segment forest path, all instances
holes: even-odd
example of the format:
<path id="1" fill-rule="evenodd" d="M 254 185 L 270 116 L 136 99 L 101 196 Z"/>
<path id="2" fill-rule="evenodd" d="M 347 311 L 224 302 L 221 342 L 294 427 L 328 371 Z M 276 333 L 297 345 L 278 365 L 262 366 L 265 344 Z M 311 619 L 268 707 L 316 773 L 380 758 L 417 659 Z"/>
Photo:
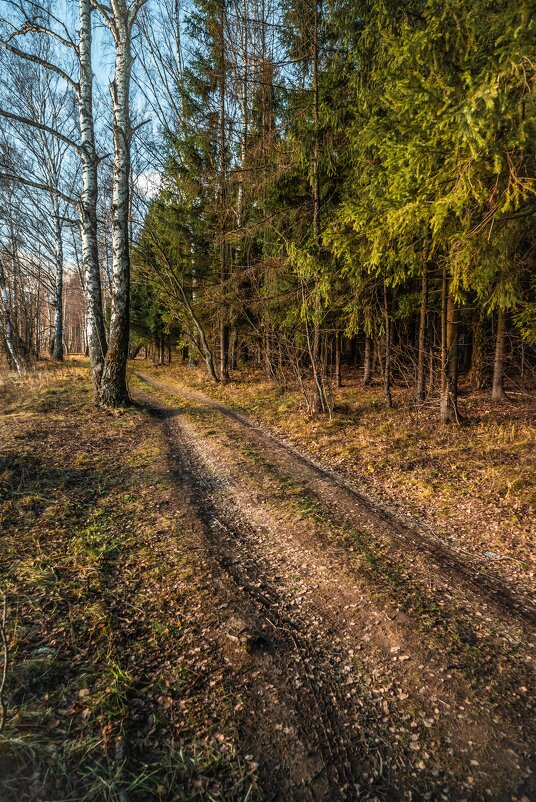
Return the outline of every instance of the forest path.
<path id="1" fill-rule="evenodd" d="M 171 467 L 181 484 L 186 486 L 206 532 L 206 544 L 214 565 L 214 582 L 227 587 L 229 601 L 222 609 L 222 628 L 231 660 L 241 663 L 245 649 L 255 663 L 244 678 L 248 702 L 242 726 L 252 752 L 260 758 L 260 778 L 268 799 L 323 800 L 422 798 L 453 799 L 528 799 L 535 788 L 529 766 L 533 732 L 534 645 L 530 641 L 534 612 L 532 603 L 428 535 L 395 520 L 343 480 L 294 451 L 233 410 L 196 393 L 137 374 L 145 388 L 135 395 L 160 418 L 169 444 Z"/>

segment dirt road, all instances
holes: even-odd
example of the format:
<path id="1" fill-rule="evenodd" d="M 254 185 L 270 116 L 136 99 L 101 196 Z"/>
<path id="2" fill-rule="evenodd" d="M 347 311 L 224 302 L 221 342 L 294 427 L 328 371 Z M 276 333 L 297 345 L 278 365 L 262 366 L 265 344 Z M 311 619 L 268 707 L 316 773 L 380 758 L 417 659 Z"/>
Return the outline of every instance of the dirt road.
<path id="1" fill-rule="evenodd" d="M 507 584 L 472 557 L 443 544 L 434 534 L 394 517 L 340 477 L 315 464 L 229 408 L 166 381 L 158 383 L 139 373 L 135 395 L 161 421 L 169 447 L 169 462 L 180 492 L 186 492 L 204 526 L 203 548 L 213 581 L 223 596 L 216 639 L 225 652 L 228 669 L 243 689 L 244 703 L 237 712 L 244 742 L 258 764 L 261 789 L 266 800 L 470 799 L 529 800 L 536 792 L 531 751 L 534 741 L 534 601 Z"/>

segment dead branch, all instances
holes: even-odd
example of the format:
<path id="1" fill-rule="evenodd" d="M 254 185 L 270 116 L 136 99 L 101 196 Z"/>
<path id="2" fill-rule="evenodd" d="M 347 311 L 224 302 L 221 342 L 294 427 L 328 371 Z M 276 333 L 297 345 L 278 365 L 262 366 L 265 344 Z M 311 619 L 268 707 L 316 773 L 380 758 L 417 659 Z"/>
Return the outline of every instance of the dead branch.
<path id="1" fill-rule="evenodd" d="M 9 650 L 7 636 L 7 595 L 4 594 L 3 601 L 3 607 L 2 618 L 0 624 L 0 642 L 2 650 L 2 656 L 3 662 L 2 675 L 0 679 L 0 733 L 3 732 L 7 718 L 7 702 L 5 698 L 5 689 L 7 677 L 9 660 Z"/>

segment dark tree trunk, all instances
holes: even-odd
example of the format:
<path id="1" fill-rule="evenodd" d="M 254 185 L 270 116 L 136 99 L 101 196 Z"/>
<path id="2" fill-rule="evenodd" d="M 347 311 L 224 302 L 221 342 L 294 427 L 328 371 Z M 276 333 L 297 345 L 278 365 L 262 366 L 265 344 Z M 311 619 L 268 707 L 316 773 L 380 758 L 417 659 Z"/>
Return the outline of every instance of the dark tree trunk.
<path id="1" fill-rule="evenodd" d="M 219 156 L 220 188 L 220 270 L 222 301 L 222 319 L 220 325 L 220 380 L 224 383 L 229 380 L 229 326 L 226 320 L 227 313 L 225 299 L 227 291 L 227 284 L 229 277 L 229 269 L 227 257 L 226 234 L 227 225 L 226 220 L 226 204 L 227 198 L 226 175 L 226 138 L 225 121 L 226 107 L 225 103 L 226 93 L 225 33 L 226 17 L 226 9 L 225 4 L 222 0 L 220 8 L 219 52 L 220 92 L 220 118 L 219 122 L 220 130 L 220 149 Z"/>
<path id="2" fill-rule="evenodd" d="M 339 330 L 335 334 L 335 385 L 337 389 L 342 387 L 341 356 L 341 334 Z"/>
<path id="3" fill-rule="evenodd" d="M 367 386 L 372 383 L 373 369 L 373 344 L 370 336 L 365 336 L 364 353 L 363 381 L 364 385 Z"/>
<path id="4" fill-rule="evenodd" d="M 391 381 L 391 322 L 389 312 L 389 308 L 387 287 L 384 281 L 384 316 L 385 338 L 384 379 L 384 390 L 385 404 L 388 409 L 392 408 Z"/>
<path id="5" fill-rule="evenodd" d="M 418 340 L 418 361 L 417 370 L 416 397 L 418 401 L 424 401 L 426 396 L 425 379 L 426 336 L 427 305 L 428 295 L 428 277 L 426 269 L 422 277 L 419 327 Z"/>
<path id="6" fill-rule="evenodd" d="M 231 331 L 230 353 L 229 357 L 229 361 L 231 370 L 237 370 L 238 360 L 238 331 L 236 327 L 233 327 Z"/>
<path id="7" fill-rule="evenodd" d="M 320 247 L 320 175 L 319 164 L 320 152 L 318 132 L 319 114 L 319 38 L 320 12 L 318 0 L 313 0 L 313 15 L 311 36 L 312 56 L 312 106 L 314 138 L 312 156 L 311 175 L 312 223 L 315 246 Z M 311 410 L 314 414 L 327 411 L 326 399 L 324 390 L 323 373 L 321 363 L 320 303 L 317 292 L 315 299 L 316 311 L 313 332 L 313 342 L 309 347 L 313 379 L 313 388 Z"/>
<path id="8" fill-rule="evenodd" d="M 492 388 L 492 401 L 497 402 L 503 402 L 508 400 L 504 390 L 504 350 L 506 327 L 506 315 L 504 309 L 500 309 L 498 315 L 493 377 Z"/>
<path id="9" fill-rule="evenodd" d="M 320 326 L 316 321 L 313 328 L 313 337 L 312 348 L 310 347 L 310 355 L 313 378 L 313 386 L 311 408 L 311 412 L 314 414 L 327 411 L 327 406 L 326 397 L 324 389 L 322 350 Z"/>
<path id="10" fill-rule="evenodd" d="M 350 339 L 349 356 L 349 360 L 351 365 L 358 364 L 358 360 L 359 350 L 357 340 L 355 336 Z"/>
<path id="11" fill-rule="evenodd" d="M 372 375 L 379 373 L 381 374 L 383 369 L 382 365 L 381 350 L 381 341 L 379 337 L 375 337 L 373 340 Z"/>
<path id="12" fill-rule="evenodd" d="M 264 363 L 265 371 L 267 378 L 271 381 L 275 381 L 275 376 L 272 357 L 271 338 L 271 333 L 269 328 L 266 324 L 265 328 L 264 339 Z"/>
<path id="13" fill-rule="evenodd" d="M 473 336 L 471 354 L 471 360 L 470 377 L 472 385 L 479 390 L 484 389 L 488 383 L 489 379 L 486 361 L 485 315 L 481 311 L 473 329 Z"/>
<path id="14" fill-rule="evenodd" d="M 440 408 L 440 419 L 442 423 L 454 421 L 459 422 L 459 415 L 457 405 L 458 324 L 459 320 L 459 312 L 449 290 L 447 275 L 444 268 L 443 273 L 442 298 L 442 326 L 441 349 L 442 355 L 441 364 L 442 374 Z"/>
<path id="15" fill-rule="evenodd" d="M 229 326 L 224 322 L 222 322 L 220 332 L 220 373 L 221 381 L 225 383 L 229 380 L 229 344 L 230 340 L 229 333 Z"/>

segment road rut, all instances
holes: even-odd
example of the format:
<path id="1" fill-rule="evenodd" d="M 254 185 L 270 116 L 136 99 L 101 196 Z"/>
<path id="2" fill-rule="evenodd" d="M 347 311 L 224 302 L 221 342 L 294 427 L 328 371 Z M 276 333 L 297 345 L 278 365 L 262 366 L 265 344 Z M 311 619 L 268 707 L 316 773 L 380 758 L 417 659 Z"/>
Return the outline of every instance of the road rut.
<path id="1" fill-rule="evenodd" d="M 473 564 L 466 566 L 460 557 L 429 535 L 398 521 L 330 471 L 319 466 L 229 408 L 191 392 L 178 392 L 139 374 L 146 388 L 136 396 L 162 421 L 170 447 L 170 467 L 188 491 L 206 531 L 206 547 L 214 566 L 214 581 L 228 585 L 230 603 L 222 612 L 222 634 L 227 639 L 229 658 L 244 685 L 248 701 L 242 723 L 245 741 L 258 761 L 264 798 L 276 800 L 431 799 L 509 799 L 532 793 L 531 750 L 534 735 L 526 699 L 533 676 L 529 640 L 534 616 L 532 602 Z M 468 643 L 440 652 L 435 630 L 426 635 L 430 614 L 420 608 L 425 595 L 440 602 L 455 622 L 456 638 L 465 637 Z M 394 585 L 382 561 L 380 571 L 370 551 L 363 553 L 362 543 L 371 539 L 381 549 L 389 542 L 389 561 L 406 566 Z M 407 575 L 419 603 L 396 600 Z M 501 701 L 507 687 L 525 689 Z M 444 624 L 437 615 L 430 620 L 439 631 Z M 297 514 L 296 503 L 308 505 L 304 514 Z"/>

